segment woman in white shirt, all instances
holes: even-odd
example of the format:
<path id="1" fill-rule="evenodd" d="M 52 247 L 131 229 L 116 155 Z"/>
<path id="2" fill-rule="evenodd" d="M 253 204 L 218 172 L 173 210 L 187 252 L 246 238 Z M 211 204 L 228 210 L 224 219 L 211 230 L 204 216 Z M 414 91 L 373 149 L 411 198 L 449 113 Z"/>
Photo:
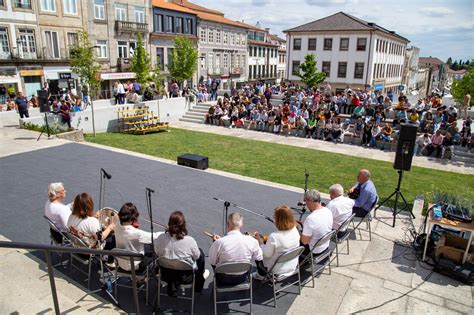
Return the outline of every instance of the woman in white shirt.
<path id="1" fill-rule="evenodd" d="M 108 240 L 104 248 L 107 249 L 111 249 L 115 247 L 115 242 L 114 238 L 107 240 L 108 237 L 115 228 L 115 222 L 111 222 L 109 226 L 103 231 L 100 222 L 94 213 L 94 203 L 91 196 L 87 193 L 84 192 L 76 196 L 73 203 L 72 213 L 69 218 L 67 224 L 68 229 L 74 234 L 81 238 L 89 247 L 94 248 L 98 247 L 99 235 L 101 241 Z"/>
<path id="2" fill-rule="evenodd" d="M 118 215 L 120 223 L 115 225 L 115 233 L 116 247 L 122 249 L 133 252 L 140 253 L 148 257 L 151 257 L 153 253 L 153 249 L 151 245 L 152 233 L 141 230 L 138 223 L 139 213 L 137 207 L 132 203 L 128 202 L 123 205 L 120 210 Z M 130 259 L 128 258 L 118 258 L 119 267 L 127 271 L 131 270 Z M 135 268 L 139 272 L 145 270 L 146 264 L 147 261 L 139 261 L 135 260 Z M 157 232 L 153 234 L 154 239 L 164 232 Z"/>
<path id="3" fill-rule="evenodd" d="M 258 280 L 262 280 L 268 271 L 274 264 L 278 257 L 284 252 L 290 249 L 297 248 L 300 244 L 300 235 L 296 227 L 296 221 L 290 208 L 285 204 L 274 209 L 274 223 L 278 230 L 270 234 L 266 243 L 264 243 L 262 237 L 256 232 L 255 238 L 258 240 L 263 252 L 263 265 L 257 266 L 257 271 L 253 275 L 254 278 Z M 292 260 L 278 265 L 273 268 L 273 272 L 280 275 L 291 274 L 296 270 L 298 263 L 298 257 Z"/>
<path id="4" fill-rule="evenodd" d="M 49 218 L 58 228 L 60 230 L 67 230 L 67 222 L 70 215 L 71 211 L 70 207 L 62 203 L 66 196 L 66 191 L 64 187 L 63 183 L 57 182 L 59 183 L 51 183 L 48 188 L 48 200 L 45 204 L 45 216 Z M 62 243 L 62 235 L 56 231 L 50 228 L 51 234 L 57 243 Z"/>
<path id="5" fill-rule="evenodd" d="M 197 244 L 193 237 L 187 235 L 187 231 L 185 217 L 181 211 L 174 211 L 170 216 L 168 224 L 168 231 L 160 235 L 154 244 L 157 255 L 168 259 L 178 259 L 182 261 L 186 261 L 194 265 L 195 270 L 195 292 L 201 292 L 203 288 L 205 280 L 209 276 L 209 271 L 204 269 L 205 263 L 205 256 L 202 249 L 198 248 Z M 176 296 L 176 289 L 179 284 L 184 282 L 187 283 L 190 279 L 190 272 L 170 269 L 165 268 L 161 268 L 163 278 L 168 284 L 168 295 L 172 296 Z"/>

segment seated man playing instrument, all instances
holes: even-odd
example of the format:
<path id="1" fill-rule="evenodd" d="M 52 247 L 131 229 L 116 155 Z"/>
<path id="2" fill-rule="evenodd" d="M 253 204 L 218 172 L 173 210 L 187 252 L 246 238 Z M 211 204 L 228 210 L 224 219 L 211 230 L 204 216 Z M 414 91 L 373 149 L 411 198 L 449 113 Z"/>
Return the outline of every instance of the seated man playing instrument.
<path id="1" fill-rule="evenodd" d="M 353 209 L 353 213 L 355 213 L 357 217 L 365 217 L 371 210 L 377 200 L 377 192 L 375 187 L 373 183 L 370 179 L 371 173 L 366 169 L 361 169 L 358 174 L 357 179 L 357 184 L 353 186 L 349 192 L 350 195 L 358 191 L 355 197 L 355 201 Z"/>

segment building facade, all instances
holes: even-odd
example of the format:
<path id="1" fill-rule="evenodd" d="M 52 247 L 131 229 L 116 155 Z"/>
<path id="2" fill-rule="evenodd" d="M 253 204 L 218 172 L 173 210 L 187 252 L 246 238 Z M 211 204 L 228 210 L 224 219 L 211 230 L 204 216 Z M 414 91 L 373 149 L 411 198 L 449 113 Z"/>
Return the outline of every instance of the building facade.
<path id="1" fill-rule="evenodd" d="M 277 69 L 276 72 L 276 83 L 280 83 L 286 77 L 285 73 L 286 67 L 286 40 L 283 39 L 275 35 L 269 33 L 268 37 L 273 45 L 274 44 L 278 45 Z"/>
<path id="2" fill-rule="evenodd" d="M 304 58 L 308 53 L 316 56 L 318 70 L 326 73 L 327 77 L 326 81 L 330 84 L 333 90 L 342 91 L 347 87 L 364 89 L 368 88 L 385 91 L 397 89 L 402 83 L 402 78 L 405 52 L 408 40 L 392 31 L 387 30 L 375 24 L 358 19 L 342 12 L 284 31 L 287 36 L 287 49 L 286 78 L 292 81 L 300 80 L 295 74 L 299 72 L 299 65 L 304 62 Z"/>
<path id="3" fill-rule="evenodd" d="M 249 27 L 248 34 L 248 68 L 249 74 L 248 78 L 250 82 L 253 82 L 263 80 L 270 83 L 275 82 L 277 78 L 278 55 L 279 43 L 272 42 L 269 36 L 269 29 L 264 30 L 260 28 L 258 22 L 256 27 Z"/>
<path id="4" fill-rule="evenodd" d="M 426 91 L 428 94 L 441 92 L 442 93 L 447 84 L 448 77 L 447 74 L 447 67 L 445 63 L 438 58 L 429 56 L 431 57 L 419 57 L 419 69 L 426 69 L 428 73 L 428 78 L 427 82 Z"/>

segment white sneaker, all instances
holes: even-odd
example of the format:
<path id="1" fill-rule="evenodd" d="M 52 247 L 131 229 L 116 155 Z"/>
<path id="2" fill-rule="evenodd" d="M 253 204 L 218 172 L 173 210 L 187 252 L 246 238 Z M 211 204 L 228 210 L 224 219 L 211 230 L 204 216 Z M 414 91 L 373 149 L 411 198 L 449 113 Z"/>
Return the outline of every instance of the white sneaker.
<path id="1" fill-rule="evenodd" d="M 265 277 L 260 275 L 260 274 L 257 273 L 259 272 L 253 272 L 252 275 L 253 278 L 257 280 L 261 281 L 265 279 Z"/>
<path id="2" fill-rule="evenodd" d="M 209 276 L 210 274 L 210 271 L 207 269 L 205 269 L 203 273 L 203 277 L 205 281 Z"/>

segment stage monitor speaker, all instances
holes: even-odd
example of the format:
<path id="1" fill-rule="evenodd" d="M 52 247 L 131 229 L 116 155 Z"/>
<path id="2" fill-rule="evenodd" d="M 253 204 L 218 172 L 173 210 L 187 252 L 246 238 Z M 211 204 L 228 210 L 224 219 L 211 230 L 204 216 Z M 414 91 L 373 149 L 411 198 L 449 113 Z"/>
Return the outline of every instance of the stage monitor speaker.
<path id="1" fill-rule="evenodd" d="M 199 155 L 191 154 L 188 153 L 177 157 L 178 166 L 179 165 L 186 166 L 198 169 L 204 170 L 208 168 L 208 157 Z"/>
<path id="2" fill-rule="evenodd" d="M 395 159 L 393 167 L 399 170 L 409 171 L 411 167 L 414 150 L 418 127 L 410 124 L 401 124 Z"/>
<path id="3" fill-rule="evenodd" d="M 50 107 L 48 103 L 48 91 L 46 90 L 37 90 L 38 99 L 40 107 L 39 108 L 41 113 L 46 113 L 51 111 Z"/>

